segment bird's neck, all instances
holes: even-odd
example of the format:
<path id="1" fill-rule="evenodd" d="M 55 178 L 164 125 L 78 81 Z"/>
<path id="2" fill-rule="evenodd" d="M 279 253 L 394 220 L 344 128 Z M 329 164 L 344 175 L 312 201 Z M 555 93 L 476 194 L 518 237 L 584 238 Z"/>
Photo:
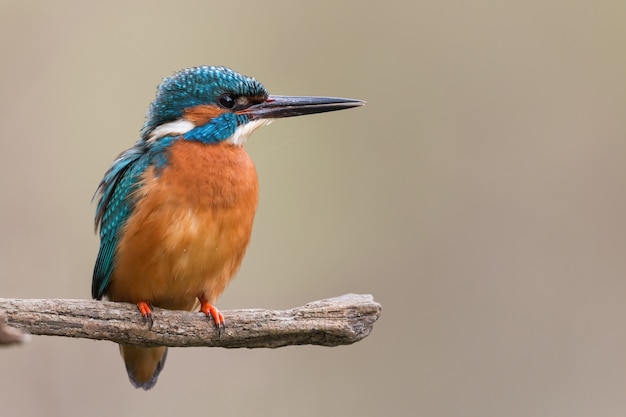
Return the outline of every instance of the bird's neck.
<path id="1" fill-rule="evenodd" d="M 159 141 L 171 141 L 172 138 L 181 136 L 186 140 L 195 141 L 207 144 L 212 144 L 224 142 L 239 146 L 245 145 L 250 135 L 260 127 L 265 126 L 271 123 L 272 119 L 260 119 L 238 123 L 235 115 L 230 114 L 226 116 L 232 116 L 232 123 L 218 123 L 210 119 L 206 121 L 197 118 L 182 118 L 160 125 L 153 130 L 145 134 L 144 140 L 148 143 L 157 145 Z"/>
<path id="2" fill-rule="evenodd" d="M 167 160 L 159 175 L 151 175 L 160 185 L 168 187 L 172 199 L 184 200 L 184 206 L 195 207 L 230 207 L 243 204 L 256 206 L 258 199 L 258 181 L 256 172 L 253 162 L 243 147 L 224 142 L 216 144 L 206 144 L 196 141 L 178 139 L 169 146 Z"/>

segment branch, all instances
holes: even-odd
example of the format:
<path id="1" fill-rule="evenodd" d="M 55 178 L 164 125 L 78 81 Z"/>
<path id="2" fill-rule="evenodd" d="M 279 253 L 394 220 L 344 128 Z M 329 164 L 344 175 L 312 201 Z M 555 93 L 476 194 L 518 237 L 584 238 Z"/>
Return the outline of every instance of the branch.
<path id="1" fill-rule="evenodd" d="M 199 346 L 235 348 L 274 348 L 283 346 L 309 344 L 313 345 L 334 346 L 354 343 L 368 336 L 381 311 L 381 306 L 369 295 L 348 294 L 339 297 L 312 302 L 289 310 L 272 310 L 250 309 L 223 311 L 227 325 L 220 337 L 211 319 L 207 319 L 202 313 L 166 310 L 158 308 L 153 308 L 154 320 L 152 328 L 143 319 L 134 304 L 100 301 L 68 299 L 0 299 L 0 311 L 5 313 L 9 325 L 31 334 L 107 340 L 129 345 L 182 347 Z M 2 324 L 0 320 L 0 335 L 2 331 Z"/>
<path id="2" fill-rule="evenodd" d="M 5 345 L 19 344 L 25 342 L 29 340 L 29 335 L 25 335 L 19 330 L 8 325 L 8 321 L 5 315 L 0 313 L 0 346 Z"/>

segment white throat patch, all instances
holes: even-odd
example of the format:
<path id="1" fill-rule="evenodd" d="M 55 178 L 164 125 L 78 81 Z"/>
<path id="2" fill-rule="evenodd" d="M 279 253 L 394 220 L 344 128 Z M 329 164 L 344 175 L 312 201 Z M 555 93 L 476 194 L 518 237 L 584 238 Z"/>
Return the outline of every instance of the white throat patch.
<path id="1" fill-rule="evenodd" d="M 182 135 L 190 131 L 196 127 L 196 125 L 190 121 L 182 118 L 174 121 L 170 122 L 160 125 L 153 130 L 148 137 L 147 142 L 153 142 L 161 138 L 168 136 L 177 136 Z"/>
<path id="2" fill-rule="evenodd" d="M 159 139 L 169 136 L 178 136 L 183 135 L 197 127 L 194 123 L 188 120 L 183 118 L 160 125 L 153 130 L 148 137 L 147 142 L 151 143 Z M 247 141 L 250 135 L 261 126 L 265 126 L 271 123 L 273 119 L 257 119 L 240 126 L 236 130 L 232 136 L 225 140 L 225 142 L 238 146 L 243 146 Z"/>
<path id="3" fill-rule="evenodd" d="M 272 122 L 272 119 L 257 119 L 240 126 L 236 130 L 232 136 L 227 139 L 226 138 L 226 142 L 238 146 L 243 146 L 247 141 L 250 135 L 256 130 L 260 127 L 268 125 Z"/>

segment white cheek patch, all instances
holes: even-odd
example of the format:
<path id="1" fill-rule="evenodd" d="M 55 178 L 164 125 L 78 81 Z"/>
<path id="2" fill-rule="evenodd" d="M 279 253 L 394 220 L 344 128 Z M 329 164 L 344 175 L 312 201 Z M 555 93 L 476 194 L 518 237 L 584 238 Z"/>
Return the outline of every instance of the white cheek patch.
<path id="1" fill-rule="evenodd" d="M 269 125 L 272 121 L 272 119 L 257 119 L 240 126 L 236 130 L 234 134 L 225 141 L 226 143 L 230 143 L 237 146 L 241 146 L 245 144 L 252 133 L 259 128 L 263 126 Z"/>
<path id="2" fill-rule="evenodd" d="M 153 130 L 148 137 L 147 142 L 151 143 L 161 138 L 169 136 L 177 136 L 182 135 L 190 131 L 196 127 L 196 125 L 190 121 L 185 119 L 177 119 L 177 120 L 160 125 Z"/>

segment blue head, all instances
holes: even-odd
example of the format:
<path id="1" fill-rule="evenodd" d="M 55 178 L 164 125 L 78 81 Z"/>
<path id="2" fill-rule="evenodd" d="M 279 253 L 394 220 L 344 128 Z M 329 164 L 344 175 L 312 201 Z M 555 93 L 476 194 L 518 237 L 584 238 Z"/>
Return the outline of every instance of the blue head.
<path id="1" fill-rule="evenodd" d="M 211 66 L 201 66 L 182 70 L 164 80 L 158 89 L 156 98 L 151 105 L 142 133 L 142 140 L 149 142 L 154 142 L 164 138 L 182 137 L 189 140 L 195 140 L 207 143 L 216 143 L 227 140 L 237 145 L 243 144 L 251 133 L 258 127 L 270 123 L 270 119 L 331 111 L 362 105 L 363 101 L 325 97 L 304 97 L 270 96 L 264 87 L 255 79 L 240 74 L 228 68 Z"/>
<path id="2" fill-rule="evenodd" d="M 143 140 L 155 139 L 176 134 L 183 134 L 189 139 L 195 139 L 209 143 L 222 141 L 233 135 L 238 126 L 246 124 L 250 118 L 234 113 L 238 110 L 265 101 L 269 95 L 264 87 L 253 78 L 239 74 L 226 67 L 202 66 L 182 70 L 170 77 L 164 79 L 157 91 L 157 95 L 150 107 L 142 133 Z"/>

